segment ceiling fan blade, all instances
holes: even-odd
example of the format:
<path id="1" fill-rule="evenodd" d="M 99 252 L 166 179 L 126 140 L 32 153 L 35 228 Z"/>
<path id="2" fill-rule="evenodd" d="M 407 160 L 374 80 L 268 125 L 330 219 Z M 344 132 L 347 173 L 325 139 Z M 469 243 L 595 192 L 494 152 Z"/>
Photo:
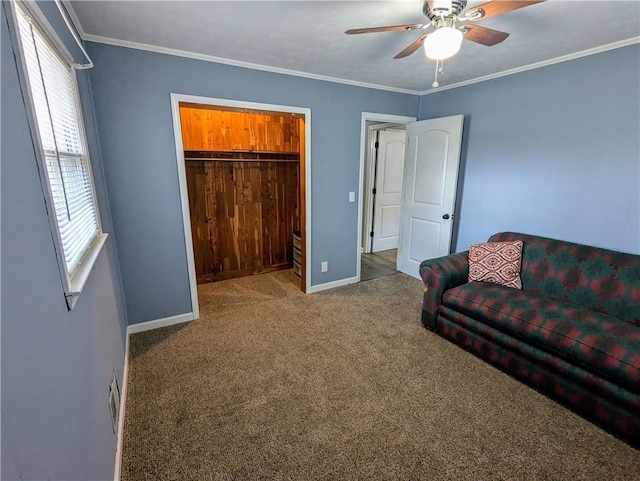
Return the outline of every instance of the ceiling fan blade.
<path id="1" fill-rule="evenodd" d="M 421 24 L 407 24 L 403 25 L 389 26 L 373 27 L 365 28 L 351 29 L 344 32 L 350 35 L 355 34 L 372 33 L 392 31 L 406 31 L 420 29 L 425 26 Z"/>
<path id="2" fill-rule="evenodd" d="M 393 59 L 398 59 L 406 57 L 412 54 L 417 50 L 423 45 L 424 41 L 429 35 L 429 33 L 423 35 L 400 52 Z"/>
<path id="3" fill-rule="evenodd" d="M 463 31 L 465 39 L 487 46 L 493 46 L 505 40 L 509 35 L 509 33 L 504 32 L 476 25 L 465 24 L 461 29 Z"/>
<path id="4" fill-rule="evenodd" d="M 480 10 L 485 13 L 479 18 L 485 19 L 506 13 L 510 11 L 544 2 L 546 0 L 526 0 L 504 1 L 494 1 L 483 4 L 468 10 L 464 15 L 468 17 L 472 17 L 474 13 Z"/>

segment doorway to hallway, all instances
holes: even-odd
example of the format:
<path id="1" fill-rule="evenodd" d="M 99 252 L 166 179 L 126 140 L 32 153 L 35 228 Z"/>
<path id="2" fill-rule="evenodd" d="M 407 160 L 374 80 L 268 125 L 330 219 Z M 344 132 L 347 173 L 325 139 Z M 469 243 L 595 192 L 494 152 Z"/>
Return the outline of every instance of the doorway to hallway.
<path id="1" fill-rule="evenodd" d="M 404 139 L 406 125 L 417 120 L 411 117 L 377 113 L 363 112 L 361 122 L 360 187 L 357 254 L 357 279 L 360 281 L 391 274 L 396 271 L 398 234 L 393 226 L 400 223 L 404 158 Z M 382 162 L 379 157 L 381 146 L 384 151 Z M 383 134 L 382 145 L 379 133 L 384 131 L 390 135 Z M 383 194 L 376 201 L 376 196 L 379 192 Z M 377 242 L 373 244 L 377 229 Z M 378 221 L 376 226 L 376 211 L 378 215 Z"/>

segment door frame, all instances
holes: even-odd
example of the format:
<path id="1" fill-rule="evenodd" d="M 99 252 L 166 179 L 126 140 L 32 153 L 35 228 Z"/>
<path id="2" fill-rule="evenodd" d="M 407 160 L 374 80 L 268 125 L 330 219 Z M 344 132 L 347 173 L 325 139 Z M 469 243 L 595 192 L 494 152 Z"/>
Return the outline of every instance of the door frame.
<path id="1" fill-rule="evenodd" d="M 375 187 L 378 159 L 377 151 L 376 153 L 374 133 L 378 139 L 380 131 L 394 130 L 398 130 L 406 131 L 406 124 L 388 123 L 381 123 L 367 126 L 367 142 L 368 146 L 367 155 L 365 159 L 365 173 L 363 191 L 363 227 L 362 231 L 363 243 L 363 253 L 371 253 L 373 248 L 373 238 L 367 234 L 367 229 L 373 229 L 373 222 L 375 215 L 375 210 L 374 195 L 371 190 Z"/>
<path id="2" fill-rule="evenodd" d="M 186 176 L 185 162 L 179 106 L 180 103 L 191 103 L 215 106 L 300 114 L 304 115 L 304 150 L 301 154 L 300 177 L 300 192 L 305 196 L 299 200 L 304 203 L 304 209 L 300 212 L 301 230 L 305 250 L 302 266 L 302 291 L 307 292 L 311 283 L 311 269 L 306 268 L 310 265 L 311 252 L 311 109 L 300 107 L 260 103 L 246 101 L 170 93 L 179 186 L 189 281 L 193 319 L 199 319 L 199 307 L 189 205 Z"/>
<path id="3" fill-rule="evenodd" d="M 369 135 L 369 129 L 366 123 L 370 121 L 397 124 L 406 124 L 416 121 L 417 117 L 404 116 L 389 114 L 367 112 L 363 112 L 361 118 L 361 142 L 359 172 L 359 188 L 358 203 L 357 207 L 358 211 L 356 254 L 357 265 L 356 266 L 356 282 L 360 282 L 361 274 L 362 249 L 363 219 L 364 194 L 365 182 L 364 171 L 367 158 L 370 154 L 371 146 Z"/>

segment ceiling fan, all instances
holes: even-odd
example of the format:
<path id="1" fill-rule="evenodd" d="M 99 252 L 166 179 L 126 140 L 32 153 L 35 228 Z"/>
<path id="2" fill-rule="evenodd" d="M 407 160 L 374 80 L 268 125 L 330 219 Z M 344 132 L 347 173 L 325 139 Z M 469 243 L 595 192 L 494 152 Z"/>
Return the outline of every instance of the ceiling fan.
<path id="1" fill-rule="evenodd" d="M 426 56 L 437 61 L 451 57 L 459 51 L 463 38 L 487 46 L 493 46 L 505 40 L 510 35 L 508 33 L 468 23 L 458 26 L 457 22 L 472 22 L 496 16 L 521 8 L 540 3 L 546 0 L 535 0 L 491 1 L 471 8 L 462 15 L 463 10 L 467 7 L 467 0 L 426 0 L 423 6 L 423 12 L 430 21 L 425 24 L 410 24 L 352 29 L 345 31 L 347 35 L 380 32 L 422 30 L 433 27 L 434 31 L 422 35 L 394 57 L 396 59 L 407 57 L 424 45 Z"/>

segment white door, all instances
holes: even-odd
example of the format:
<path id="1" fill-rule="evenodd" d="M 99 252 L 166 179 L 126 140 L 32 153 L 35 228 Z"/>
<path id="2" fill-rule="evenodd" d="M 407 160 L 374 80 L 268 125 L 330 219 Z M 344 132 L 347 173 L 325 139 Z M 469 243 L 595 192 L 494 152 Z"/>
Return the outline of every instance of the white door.
<path id="1" fill-rule="evenodd" d="M 406 135 L 404 131 L 383 130 L 379 131 L 375 189 L 373 237 L 372 252 L 377 252 L 397 248 L 400 224 L 402 197 L 403 170 L 405 151 L 405 141 Z"/>
<path id="2" fill-rule="evenodd" d="M 404 170 L 404 199 L 402 212 L 400 242 L 398 253 L 398 270 L 419 279 L 419 265 L 423 260 L 435 258 L 449 254 L 450 248 L 459 164 L 463 122 L 463 115 L 421 121 L 408 124 L 406 133 L 407 143 Z"/>

